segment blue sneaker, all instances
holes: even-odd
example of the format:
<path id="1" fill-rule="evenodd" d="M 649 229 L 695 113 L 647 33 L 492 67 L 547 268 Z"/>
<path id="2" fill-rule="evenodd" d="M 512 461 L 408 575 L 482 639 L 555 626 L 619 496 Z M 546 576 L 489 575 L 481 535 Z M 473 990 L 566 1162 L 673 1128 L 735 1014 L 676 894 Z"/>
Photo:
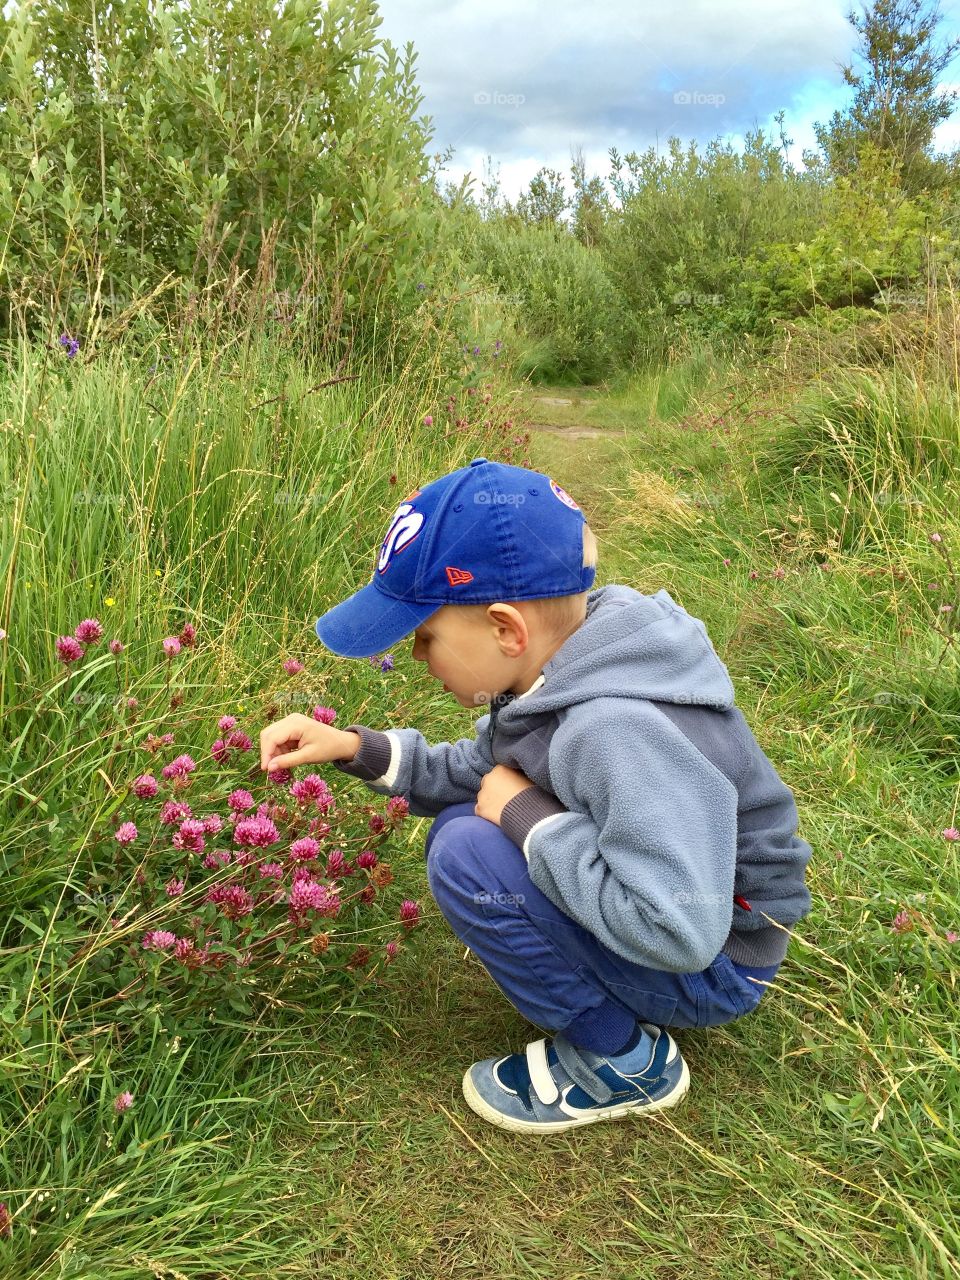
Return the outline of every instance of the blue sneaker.
<path id="1" fill-rule="evenodd" d="M 645 1033 L 636 1048 L 626 1053 L 605 1056 L 573 1045 L 562 1032 L 526 1044 L 525 1052 L 476 1062 L 463 1076 L 463 1094 L 470 1108 L 490 1123 L 513 1132 L 556 1132 L 601 1120 L 657 1112 L 679 1103 L 689 1088 L 689 1070 L 668 1030 L 648 1023 L 638 1023 Z"/>

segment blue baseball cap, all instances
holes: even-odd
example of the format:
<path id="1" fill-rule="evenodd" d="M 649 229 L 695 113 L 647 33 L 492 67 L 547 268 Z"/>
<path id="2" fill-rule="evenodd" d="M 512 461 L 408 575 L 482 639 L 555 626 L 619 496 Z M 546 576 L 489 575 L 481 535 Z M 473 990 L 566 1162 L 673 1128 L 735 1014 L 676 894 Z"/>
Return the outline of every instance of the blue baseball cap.
<path id="1" fill-rule="evenodd" d="M 316 634 L 327 648 L 343 657 L 369 657 L 390 648 L 443 606 L 517 601 L 575 594 L 588 590 L 595 579 L 595 566 L 582 567 L 584 513 L 571 497 L 546 474 L 481 458 L 412 492 L 394 511 L 381 544 L 371 581 L 316 620 Z"/>

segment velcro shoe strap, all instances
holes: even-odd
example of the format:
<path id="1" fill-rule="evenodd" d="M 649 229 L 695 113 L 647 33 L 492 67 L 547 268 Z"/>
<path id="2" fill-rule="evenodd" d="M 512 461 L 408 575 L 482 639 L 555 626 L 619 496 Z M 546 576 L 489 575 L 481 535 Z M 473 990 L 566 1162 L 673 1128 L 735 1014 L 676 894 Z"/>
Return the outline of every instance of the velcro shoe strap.
<path id="1" fill-rule="evenodd" d="M 602 1104 L 610 1100 L 614 1094 L 611 1088 L 591 1069 L 573 1044 L 561 1032 L 554 1035 L 553 1044 L 561 1064 L 573 1080 L 593 1099 Z"/>
<path id="2" fill-rule="evenodd" d="M 557 1101 L 559 1097 L 559 1091 L 551 1073 L 548 1063 L 545 1037 L 526 1044 L 526 1056 L 532 1087 L 542 1102 L 549 1105 Z"/>

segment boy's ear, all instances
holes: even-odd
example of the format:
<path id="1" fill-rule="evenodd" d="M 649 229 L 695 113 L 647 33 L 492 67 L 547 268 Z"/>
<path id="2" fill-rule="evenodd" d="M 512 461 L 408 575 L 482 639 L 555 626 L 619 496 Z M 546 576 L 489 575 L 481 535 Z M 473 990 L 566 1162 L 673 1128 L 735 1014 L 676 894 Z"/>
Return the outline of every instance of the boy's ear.
<path id="1" fill-rule="evenodd" d="M 510 605 L 499 603 L 490 607 L 490 619 L 493 624 L 505 630 L 507 636 L 501 636 L 501 640 L 515 641 L 522 650 L 529 641 L 529 631 L 526 620 L 521 611 Z"/>

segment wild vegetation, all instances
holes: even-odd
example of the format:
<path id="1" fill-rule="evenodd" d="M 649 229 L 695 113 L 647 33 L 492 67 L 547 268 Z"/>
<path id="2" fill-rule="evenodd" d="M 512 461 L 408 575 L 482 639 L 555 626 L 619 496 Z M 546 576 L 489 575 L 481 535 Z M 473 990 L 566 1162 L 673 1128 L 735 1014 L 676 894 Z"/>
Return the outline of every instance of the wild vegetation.
<path id="1" fill-rule="evenodd" d="M 417 87 L 415 51 L 382 41 L 374 0 L 95 5 L 41 0 L 0 15 L 0 868 L 0 1277 L 164 1277 L 565 1275 L 882 1277 L 958 1275 L 958 976 L 960 972 L 960 684 L 958 680 L 960 393 L 956 156 L 935 153 L 932 132 L 954 109 L 939 80 L 956 52 L 920 0 L 879 0 L 854 20 L 861 66 L 846 69 L 852 106 L 819 128 L 817 151 L 793 165 L 783 112 L 779 137 L 612 154 L 609 178 L 542 169 L 517 202 L 444 183 Z M 600 541 L 598 581 L 665 588 L 707 626 L 757 736 L 798 798 L 814 905 L 760 1010 L 736 1025 L 681 1035 L 694 1086 L 681 1112 L 575 1132 L 536 1150 L 481 1125 L 463 1108 L 459 1079 L 472 1060 L 522 1047 L 529 1029 L 446 927 L 429 898 L 422 851 L 428 823 L 332 769 L 265 778 L 255 752 L 260 728 L 294 709 L 332 724 L 415 725 L 433 742 L 471 735 L 473 718 L 440 695 L 403 646 L 365 661 L 335 659 L 315 639 L 313 620 L 370 576 L 377 540 L 400 496 L 479 455 L 548 471 L 581 502 Z"/>

